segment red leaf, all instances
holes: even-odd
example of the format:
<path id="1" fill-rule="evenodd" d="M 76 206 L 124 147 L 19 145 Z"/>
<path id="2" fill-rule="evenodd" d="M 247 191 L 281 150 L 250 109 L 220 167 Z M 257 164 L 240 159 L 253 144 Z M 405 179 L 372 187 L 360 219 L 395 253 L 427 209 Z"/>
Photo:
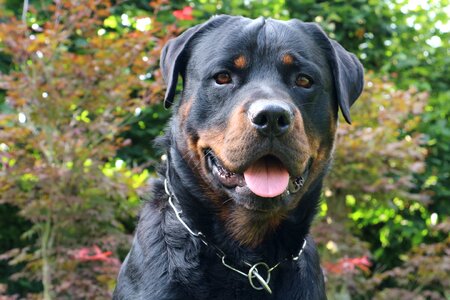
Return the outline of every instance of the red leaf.
<path id="1" fill-rule="evenodd" d="M 175 10 L 173 13 L 174 16 L 179 20 L 193 20 L 192 11 L 193 11 L 192 7 L 189 6 L 187 6 L 182 9 L 183 10 Z"/>
<path id="2" fill-rule="evenodd" d="M 362 257 L 348 258 L 344 258 L 340 259 L 337 263 L 327 263 L 325 264 L 325 268 L 331 273 L 340 274 L 349 272 L 354 271 L 356 267 L 365 272 L 370 272 L 369 268 L 372 264 L 371 263 L 368 259 L 366 255 Z"/>
<path id="3" fill-rule="evenodd" d="M 81 261 L 106 261 L 110 260 L 109 256 L 111 256 L 113 252 L 109 251 L 103 252 L 101 250 L 98 246 L 94 245 L 93 248 L 82 248 L 78 250 L 76 250 L 74 254 L 74 258 Z"/>

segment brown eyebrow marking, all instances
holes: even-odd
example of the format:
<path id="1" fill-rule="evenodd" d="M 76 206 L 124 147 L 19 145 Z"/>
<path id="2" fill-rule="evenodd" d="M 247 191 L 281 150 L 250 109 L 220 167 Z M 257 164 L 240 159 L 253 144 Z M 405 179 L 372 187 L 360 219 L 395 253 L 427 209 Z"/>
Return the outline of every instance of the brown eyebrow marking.
<path id="1" fill-rule="evenodd" d="M 245 68 L 247 64 L 247 60 L 244 55 L 240 55 L 234 59 L 234 64 L 236 68 L 241 69 Z"/>
<path id="2" fill-rule="evenodd" d="M 289 65 L 293 64 L 294 60 L 293 56 L 290 54 L 285 54 L 284 56 L 283 54 L 282 60 L 283 64 Z"/>

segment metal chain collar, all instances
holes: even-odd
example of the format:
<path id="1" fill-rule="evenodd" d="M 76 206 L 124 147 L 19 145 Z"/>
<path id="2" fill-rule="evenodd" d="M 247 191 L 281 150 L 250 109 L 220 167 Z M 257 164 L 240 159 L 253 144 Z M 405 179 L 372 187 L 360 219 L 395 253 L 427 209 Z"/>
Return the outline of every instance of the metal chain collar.
<path id="1" fill-rule="evenodd" d="M 264 262 L 260 262 L 253 264 L 243 261 L 243 263 L 249 267 L 248 273 L 246 273 L 226 263 L 226 254 L 218 247 L 214 244 L 208 241 L 205 235 L 201 231 L 194 232 L 185 222 L 181 217 L 182 211 L 177 209 L 174 204 L 172 199 L 177 200 L 176 196 L 170 192 L 169 185 L 167 177 L 164 182 L 165 191 L 169 198 L 168 199 L 169 204 L 175 213 L 176 217 L 191 235 L 201 240 L 206 246 L 211 247 L 215 250 L 216 254 L 221 260 L 222 264 L 229 269 L 245 277 L 247 277 L 252 288 L 256 290 L 264 290 L 271 294 L 273 293 L 269 285 L 271 277 L 271 272 L 277 268 L 282 263 L 289 260 L 297 261 L 303 252 L 307 243 L 305 238 L 301 248 L 297 256 L 291 258 L 287 258 L 270 267 Z M 266 273 L 265 279 L 263 276 L 262 270 Z M 257 280 L 256 285 L 253 279 Z"/>

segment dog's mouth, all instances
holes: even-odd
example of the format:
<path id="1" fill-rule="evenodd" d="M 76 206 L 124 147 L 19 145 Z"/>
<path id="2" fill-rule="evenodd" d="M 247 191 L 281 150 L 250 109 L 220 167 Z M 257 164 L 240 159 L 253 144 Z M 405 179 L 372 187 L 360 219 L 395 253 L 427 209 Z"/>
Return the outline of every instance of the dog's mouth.
<path id="1" fill-rule="evenodd" d="M 273 155 L 266 155 L 252 162 L 243 173 L 236 173 L 226 169 L 211 149 L 205 149 L 206 164 L 213 177 L 223 186 L 229 189 L 240 187 L 247 187 L 254 195 L 264 198 L 274 198 L 286 193 L 297 193 L 302 187 L 308 175 L 312 160 L 309 161 L 305 170 L 301 176 L 291 176 L 286 167 L 280 159 Z"/>

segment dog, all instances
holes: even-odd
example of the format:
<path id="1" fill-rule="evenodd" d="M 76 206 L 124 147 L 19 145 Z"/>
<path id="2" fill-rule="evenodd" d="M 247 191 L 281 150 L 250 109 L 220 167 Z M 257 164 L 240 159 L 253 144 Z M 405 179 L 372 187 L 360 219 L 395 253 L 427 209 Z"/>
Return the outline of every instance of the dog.
<path id="1" fill-rule="evenodd" d="M 161 70 L 167 85 L 164 101 L 166 109 L 173 105 L 180 74 L 182 81 L 182 92 L 165 135 L 159 143 L 168 156 L 152 185 L 151 199 L 144 204 L 131 248 L 121 268 L 113 299 L 197 299 L 219 300 L 242 299 L 326 299 L 324 280 L 317 251 L 308 231 L 317 210 L 323 180 L 332 159 L 339 109 L 347 122 L 351 122 L 349 110 L 363 90 L 363 68 L 357 58 L 327 36 L 318 25 L 294 20 L 282 21 L 266 18 L 251 19 L 235 16 L 220 15 L 189 29 L 165 45 L 161 55 Z"/>

